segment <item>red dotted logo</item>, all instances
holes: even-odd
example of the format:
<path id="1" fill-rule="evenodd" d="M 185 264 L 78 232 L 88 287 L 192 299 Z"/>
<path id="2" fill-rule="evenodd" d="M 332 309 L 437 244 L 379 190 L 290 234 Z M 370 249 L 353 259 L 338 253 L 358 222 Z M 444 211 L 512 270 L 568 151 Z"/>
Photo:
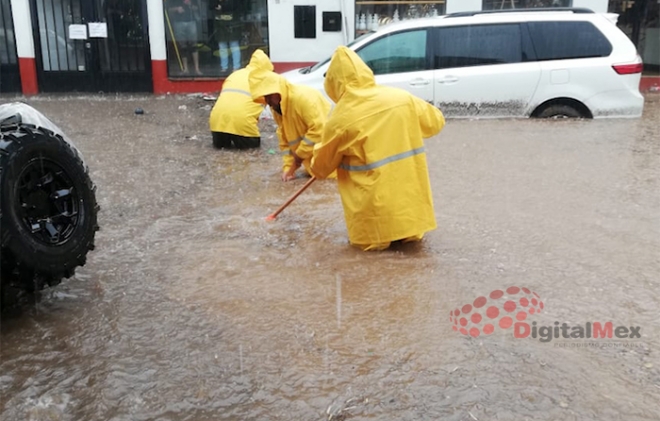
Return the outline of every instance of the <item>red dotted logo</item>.
<path id="1" fill-rule="evenodd" d="M 461 307 L 451 311 L 449 317 L 453 330 L 476 338 L 481 334 L 488 335 L 492 334 L 496 327 L 507 330 L 517 321 L 524 321 L 531 315 L 540 314 L 544 307 L 543 302 L 538 294 L 524 287 L 511 286 L 504 291 L 500 290 L 494 290 L 487 296 L 479 296 L 470 304 L 466 304 Z"/>

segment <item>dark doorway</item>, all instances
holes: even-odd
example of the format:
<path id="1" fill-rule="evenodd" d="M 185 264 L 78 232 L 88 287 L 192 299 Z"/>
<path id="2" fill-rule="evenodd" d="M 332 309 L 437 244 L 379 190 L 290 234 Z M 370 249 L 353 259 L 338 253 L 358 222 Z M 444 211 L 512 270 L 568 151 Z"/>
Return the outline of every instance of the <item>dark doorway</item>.
<path id="1" fill-rule="evenodd" d="M 10 0 L 0 0 L 0 93 L 13 92 L 21 92 L 21 86 L 14 30 Z"/>
<path id="2" fill-rule="evenodd" d="M 608 11 L 619 14 L 617 25 L 620 29 L 628 35 L 637 48 L 639 53 L 643 60 L 644 64 L 644 73 L 654 75 L 660 74 L 660 2 L 653 0 L 609 0 Z"/>
<path id="3" fill-rule="evenodd" d="M 148 37 L 146 0 L 32 0 L 33 22 L 37 22 L 35 29 L 38 74 L 40 90 L 46 92 L 152 92 L 151 66 Z"/>

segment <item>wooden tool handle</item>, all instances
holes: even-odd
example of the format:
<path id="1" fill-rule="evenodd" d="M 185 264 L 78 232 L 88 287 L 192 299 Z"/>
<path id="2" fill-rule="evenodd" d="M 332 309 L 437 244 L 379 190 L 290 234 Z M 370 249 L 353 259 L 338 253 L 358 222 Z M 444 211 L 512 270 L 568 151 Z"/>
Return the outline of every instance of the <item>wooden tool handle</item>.
<path id="1" fill-rule="evenodd" d="M 317 179 L 312 177 L 294 194 L 279 208 L 265 219 L 269 220 L 273 220 L 305 190 Z"/>

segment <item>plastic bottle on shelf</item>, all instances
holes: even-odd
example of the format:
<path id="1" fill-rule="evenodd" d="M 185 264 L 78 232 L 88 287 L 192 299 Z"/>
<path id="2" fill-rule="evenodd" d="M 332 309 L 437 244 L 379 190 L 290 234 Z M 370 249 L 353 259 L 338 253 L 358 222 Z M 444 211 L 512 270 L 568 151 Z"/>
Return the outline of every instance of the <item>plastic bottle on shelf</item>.
<path id="1" fill-rule="evenodd" d="M 371 30 L 375 31 L 378 30 L 379 26 L 379 15 L 375 13 L 373 16 L 372 25 Z"/>
<path id="2" fill-rule="evenodd" d="M 359 20 L 357 29 L 360 30 L 365 30 L 367 29 L 366 16 L 363 14 L 361 14 Z"/>

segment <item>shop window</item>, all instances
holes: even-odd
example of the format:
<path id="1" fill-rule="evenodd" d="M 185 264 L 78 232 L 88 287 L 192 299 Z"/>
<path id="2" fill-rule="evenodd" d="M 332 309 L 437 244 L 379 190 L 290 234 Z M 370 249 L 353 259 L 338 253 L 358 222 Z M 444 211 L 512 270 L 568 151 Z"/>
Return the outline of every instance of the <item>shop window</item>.
<path id="1" fill-rule="evenodd" d="M 356 14 L 355 18 L 356 36 L 373 31 L 391 22 L 443 15 L 446 9 L 445 0 L 422 2 L 414 0 L 410 1 L 391 1 L 384 0 L 380 1 L 356 1 Z"/>
<path id="2" fill-rule="evenodd" d="M 646 0 L 610 0 L 608 6 L 608 12 L 618 14 L 617 26 L 630 38 L 635 45 L 644 63 L 644 74 L 656 75 L 660 74 L 660 4 L 658 1 Z"/>
<path id="3" fill-rule="evenodd" d="M 164 0 L 164 15 L 166 27 L 168 74 L 172 78 L 211 77 L 226 77 L 233 71 L 246 66 L 254 50 L 261 49 L 268 54 L 268 29 L 267 0 Z"/>
<path id="4" fill-rule="evenodd" d="M 482 7 L 483 10 L 513 9 L 520 8 L 540 8 L 563 7 L 572 7 L 573 0 L 483 0 Z"/>
<path id="5" fill-rule="evenodd" d="M 379 39 L 361 48 L 357 53 L 367 65 L 371 68 L 375 75 L 420 71 L 427 70 L 426 50 L 427 40 L 427 30 L 416 30 L 411 31 L 396 33 Z"/>
<path id="6" fill-rule="evenodd" d="M 0 65 L 13 65 L 17 64 L 16 46 L 15 42 L 11 10 L 9 2 L 3 1 L 0 5 Z"/>

